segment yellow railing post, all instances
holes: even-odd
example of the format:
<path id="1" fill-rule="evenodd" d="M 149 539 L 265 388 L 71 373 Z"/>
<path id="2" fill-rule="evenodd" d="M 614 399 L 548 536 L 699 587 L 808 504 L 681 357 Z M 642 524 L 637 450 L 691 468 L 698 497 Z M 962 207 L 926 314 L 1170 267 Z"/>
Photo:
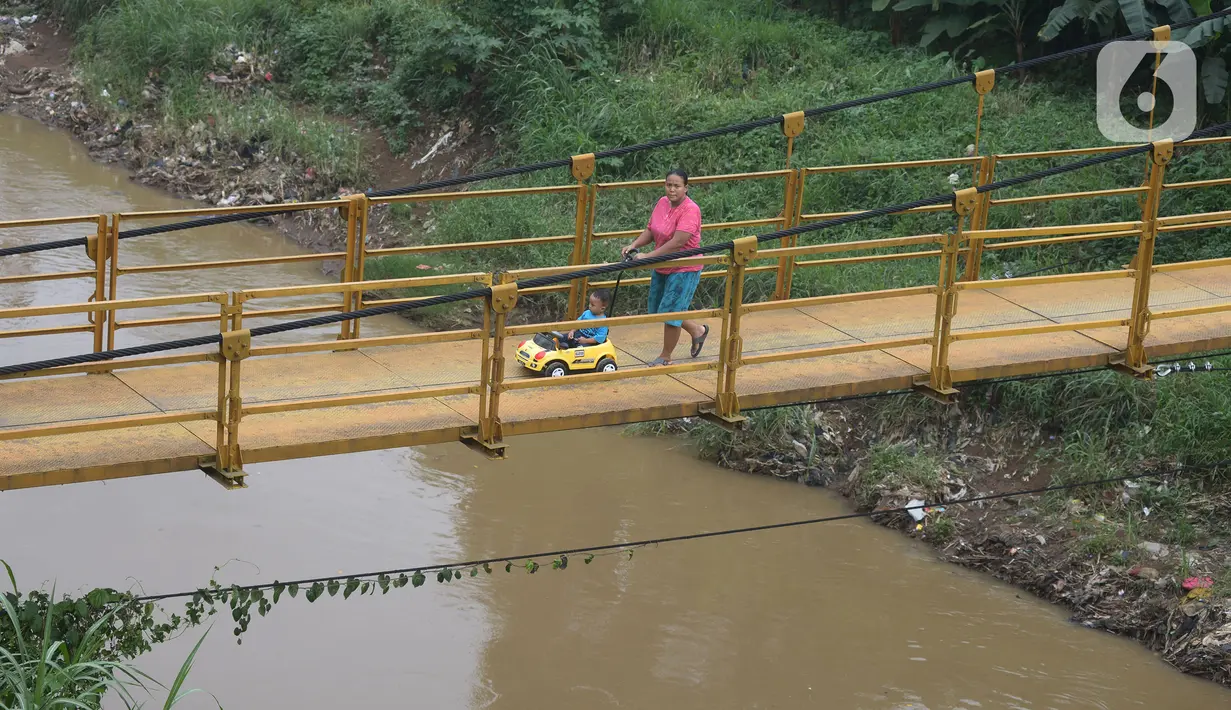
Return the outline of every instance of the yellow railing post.
<path id="1" fill-rule="evenodd" d="M 229 319 L 229 325 L 223 330 L 239 330 L 243 329 L 244 323 L 244 318 L 243 309 L 247 299 L 246 295 L 241 292 L 231 292 L 229 305 L 224 306 L 224 313 Z"/>
<path id="2" fill-rule="evenodd" d="M 87 255 L 95 264 L 95 278 L 94 291 L 88 300 L 94 302 L 107 300 L 106 291 L 107 269 L 110 238 L 108 216 L 101 214 L 97 216 L 96 233 L 87 237 Z M 93 352 L 100 352 L 103 348 L 107 311 L 99 311 L 88 314 L 88 321 L 93 327 Z"/>
<path id="3" fill-rule="evenodd" d="M 213 356 L 217 361 L 218 369 L 215 453 L 216 457 L 215 468 L 219 471 L 226 471 L 229 460 L 226 436 L 228 429 L 227 404 L 228 370 L 228 359 L 224 357 L 220 346 L 220 352 Z M 225 303 L 220 304 L 219 323 L 219 333 L 224 336 L 228 330 L 235 330 L 232 326 L 235 295 L 233 291 L 230 296 L 231 304 Z"/>
<path id="4" fill-rule="evenodd" d="M 779 225 L 779 229 L 786 229 L 793 226 L 793 219 L 796 212 L 795 204 L 797 175 L 795 171 L 790 171 L 786 176 L 784 203 L 781 219 Z M 779 300 L 789 298 L 791 280 L 793 275 L 794 257 L 784 257 L 779 258 L 776 271 L 776 281 L 774 299 Z M 794 246 L 797 241 L 797 237 L 783 237 L 780 242 L 782 247 Z"/>
<path id="5" fill-rule="evenodd" d="M 793 194 L 790 200 L 789 220 L 785 227 L 795 227 L 801 223 L 802 208 L 807 170 L 803 167 L 793 172 Z M 776 299 L 789 299 L 792 291 L 794 273 L 796 265 L 796 256 L 784 258 L 786 265 L 785 272 L 781 268 L 782 259 L 780 260 L 779 271 L 782 275 L 776 289 Z M 789 238 L 787 242 L 791 247 L 798 246 L 800 236 L 796 235 Z"/>
<path id="6" fill-rule="evenodd" d="M 780 223 L 783 230 L 797 225 L 802 195 L 803 170 L 788 172 L 784 192 L 784 206 Z M 806 121 L 804 112 L 798 111 L 783 115 L 781 129 L 787 139 L 786 156 L 786 169 L 791 170 L 794 139 L 803 133 Z M 794 257 L 781 257 L 778 263 L 774 298 L 778 300 L 789 298 L 794 266 Z M 788 248 L 795 245 L 798 240 L 796 236 L 781 238 L 781 247 Z"/>
<path id="7" fill-rule="evenodd" d="M 1158 71 L 1162 60 L 1162 51 L 1172 38 L 1172 31 L 1169 25 L 1153 27 L 1151 42 L 1155 49 L 1154 66 L 1150 96 L 1154 97 L 1149 113 L 1147 128 L 1147 142 L 1153 142 L 1152 136 L 1155 120 L 1155 111 L 1157 104 Z M 1143 169 L 1143 187 L 1148 187 L 1150 183 L 1150 174 L 1155 164 L 1152 153 L 1148 156 Z M 1147 219 L 1149 203 L 1149 192 L 1143 194 L 1139 194 L 1137 199 L 1143 215 L 1143 222 Z M 1137 260 L 1136 255 L 1127 268 L 1136 269 Z"/>
<path id="8" fill-rule="evenodd" d="M 570 265 L 576 266 L 587 265 L 590 260 L 588 231 L 591 191 L 590 185 L 586 182 L 593 176 L 595 169 L 595 158 L 593 153 L 571 156 L 571 170 L 573 177 L 577 180 L 575 218 L 575 227 L 573 251 L 570 260 Z M 567 318 L 577 319 L 585 309 L 587 279 L 571 281 L 567 309 Z"/>
<path id="9" fill-rule="evenodd" d="M 488 413 L 491 385 L 492 310 L 492 297 L 488 296 L 484 301 L 483 316 L 479 392 L 479 440 L 486 440 L 490 426 L 488 418 Z"/>
<path id="10" fill-rule="evenodd" d="M 995 87 L 996 73 L 993 68 L 975 73 L 974 88 L 978 96 L 978 100 L 974 146 L 974 156 L 979 154 L 981 135 L 981 125 L 984 112 L 986 95 Z"/>
<path id="11" fill-rule="evenodd" d="M 113 213 L 111 218 L 108 255 L 110 259 L 110 263 L 108 279 L 109 283 L 107 300 L 113 301 L 118 299 L 117 291 L 118 287 L 119 234 L 121 218 L 119 213 Z M 114 309 L 106 311 L 107 319 L 107 349 L 115 349 L 116 327 L 116 313 Z"/>
<path id="12" fill-rule="evenodd" d="M 355 253 L 355 265 L 351 276 L 355 282 L 362 282 L 364 278 L 364 269 L 366 258 L 366 245 L 371 204 L 366 194 L 361 194 L 358 201 L 362 215 L 359 219 Z M 352 295 L 353 310 L 361 310 L 363 306 L 363 291 L 354 291 Z M 357 319 L 352 322 L 352 338 L 361 338 L 360 332 L 362 324 L 362 319 Z"/>
<path id="13" fill-rule="evenodd" d="M 740 328 L 743 306 L 746 265 L 755 257 L 758 247 L 757 237 L 750 236 L 734 240 L 730 261 L 728 266 L 724 299 L 724 313 L 722 322 L 717 385 L 715 418 L 721 423 L 733 425 L 743 421 L 736 389 L 736 371 L 741 364 L 742 352 L 742 339 Z"/>
<path id="14" fill-rule="evenodd" d="M 793 147 L 794 139 L 800 135 L 804 131 L 806 119 L 804 111 L 797 111 L 789 114 L 784 114 L 782 118 L 782 132 L 787 137 L 786 158 L 786 169 L 790 170 L 793 151 Z"/>
<path id="15" fill-rule="evenodd" d="M 975 73 L 974 88 L 978 97 L 975 133 L 972 156 L 979 156 L 982 132 L 982 120 L 984 115 L 986 97 L 995 86 L 996 74 L 994 68 Z M 965 280 L 978 280 L 981 268 L 981 262 L 983 251 L 983 240 L 979 238 L 971 241 L 963 278 Z M 981 194 L 975 205 L 970 224 L 970 230 L 980 230 L 986 228 L 986 220 L 991 194 Z M 994 174 L 995 156 L 981 156 L 975 178 L 976 187 L 990 183 Z"/>
<path id="16" fill-rule="evenodd" d="M 955 192 L 954 205 L 957 221 L 955 229 L 944 236 L 940 260 L 930 371 L 926 383 L 918 387 L 922 393 L 947 403 L 955 401 L 957 393 L 953 386 L 949 363 L 952 323 L 957 307 L 958 292 L 955 286 L 957 279 L 957 262 L 963 235 L 965 219 L 975 210 L 979 197 L 977 189 L 972 187 Z"/>
<path id="17" fill-rule="evenodd" d="M 1151 146 L 1148 188 L 1142 218 L 1142 226 L 1137 254 L 1134 260 L 1134 290 L 1128 337 L 1124 360 L 1116 365 L 1137 377 L 1151 377 L 1152 368 L 1147 363 L 1144 341 L 1149 332 L 1151 315 L 1149 307 L 1150 288 L 1156 239 L 1158 232 L 1157 222 L 1166 167 L 1174 155 L 1173 140 L 1155 141 Z"/>
<path id="18" fill-rule="evenodd" d="M 966 282 L 979 280 L 981 272 L 981 263 L 984 247 L 984 241 L 981 237 L 971 238 L 963 278 Z M 970 230 L 983 230 L 987 228 L 988 216 L 992 193 L 986 192 L 979 195 L 970 222 Z M 976 186 L 981 187 L 990 183 L 994 180 L 996 161 L 996 156 L 982 156 L 980 160 L 976 182 Z"/>
<path id="19" fill-rule="evenodd" d="M 463 435 L 463 443 L 491 458 L 504 459 L 503 431 L 499 415 L 499 406 L 501 395 L 504 390 L 504 343 L 506 336 L 507 316 L 518 300 L 518 288 L 515 282 L 504 283 L 508 275 L 502 274 L 494 278 L 491 295 L 487 298 L 484 319 L 482 357 L 480 385 L 479 421 L 477 435 Z"/>
<path id="20" fill-rule="evenodd" d="M 357 272 L 358 245 L 365 239 L 368 207 L 368 197 L 363 194 L 353 194 L 346 196 L 349 205 L 339 209 L 347 224 L 346 256 L 341 278 L 342 283 L 349 283 L 353 281 Z M 358 337 L 357 321 L 341 321 L 339 339 L 350 339 Z M 349 312 L 355 309 L 355 292 L 342 292 L 342 312 Z"/>

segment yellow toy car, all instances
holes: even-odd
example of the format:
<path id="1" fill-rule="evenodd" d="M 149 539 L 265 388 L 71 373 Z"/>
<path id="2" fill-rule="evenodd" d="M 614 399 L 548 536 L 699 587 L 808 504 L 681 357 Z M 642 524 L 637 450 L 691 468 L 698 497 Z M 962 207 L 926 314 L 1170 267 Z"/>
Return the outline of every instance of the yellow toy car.
<path id="1" fill-rule="evenodd" d="M 575 372 L 615 372 L 618 368 L 616 350 L 609 338 L 602 343 L 588 346 L 579 345 L 569 339 L 565 333 L 554 332 L 536 334 L 533 338 L 519 344 L 516 353 L 516 360 L 530 370 L 549 377 L 559 377 Z"/>

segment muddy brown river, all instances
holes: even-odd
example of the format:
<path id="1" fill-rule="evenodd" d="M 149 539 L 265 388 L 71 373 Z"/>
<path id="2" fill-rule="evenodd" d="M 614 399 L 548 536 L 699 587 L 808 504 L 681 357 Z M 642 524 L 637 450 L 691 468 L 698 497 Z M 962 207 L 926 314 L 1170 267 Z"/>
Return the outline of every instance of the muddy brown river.
<path id="1" fill-rule="evenodd" d="M 528 576 L 524 571 L 392 591 L 386 596 L 284 600 L 236 645 L 227 613 L 219 615 L 188 682 L 209 692 L 226 708 L 430 707 L 435 708 L 827 708 L 919 710 L 1226 707 L 1231 695 L 1213 684 L 1182 675 L 1133 642 L 1069 624 L 1064 612 L 981 575 L 938 562 L 928 548 L 862 520 L 667 545 Z M 828 492 L 730 472 L 701 462 L 679 441 L 633 437 L 613 428 L 516 438 L 508 462 L 488 462 L 456 444 L 250 466 L 249 489 L 230 493 L 196 472 L 0 493 L 0 557 L 12 564 L 22 585 L 79 591 L 105 585 L 157 593 L 195 588 L 215 574 L 227 584 L 375 570 L 655 537 L 841 513 L 846 504 Z M 92 162 L 80 145 L 33 122 L 0 114 L 0 219 L 176 207 L 184 203 L 133 183 L 121 172 Z M 205 232 L 128 240 L 125 264 L 300 253 L 294 245 L 269 228 L 230 226 Z M 124 296 L 331 281 L 316 264 L 124 278 Z M 85 300 L 85 281 L 0 286 L 0 307 Z M 0 341 L 0 362 L 10 363 L 88 350 L 88 335 Z M 0 274 L 85 268 L 84 255 L 69 251 L 1 259 Z M 195 629 L 138 661 L 153 676 L 169 681 L 202 630 Z M 0 234 L 0 245 L 82 235 L 80 227 Z M 125 333 L 121 344 L 184 336 L 182 329 Z M 405 323 L 394 317 L 368 326 L 371 334 L 404 331 Z M 218 707 L 208 695 L 195 695 L 180 707 Z"/>

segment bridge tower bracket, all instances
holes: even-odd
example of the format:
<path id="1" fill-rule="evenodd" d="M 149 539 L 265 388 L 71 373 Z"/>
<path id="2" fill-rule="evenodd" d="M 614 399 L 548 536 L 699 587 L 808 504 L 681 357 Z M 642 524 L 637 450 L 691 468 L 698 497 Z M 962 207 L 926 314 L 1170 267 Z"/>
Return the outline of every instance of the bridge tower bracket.
<path id="1" fill-rule="evenodd" d="M 699 414 L 700 418 L 717 426 L 729 432 L 737 432 L 746 429 L 747 417 L 739 414 L 731 415 L 723 415 L 718 410 L 704 409 Z M 728 407 L 734 406 L 725 402 L 723 404 Z M 734 395 L 730 395 L 732 401 L 734 401 Z M 719 395 L 722 397 L 727 395 Z"/>
<path id="2" fill-rule="evenodd" d="M 960 399 L 960 391 L 950 386 L 938 389 L 931 387 L 930 376 L 924 376 L 913 383 L 913 389 L 918 393 L 942 404 L 951 405 L 958 403 Z"/>
<path id="3" fill-rule="evenodd" d="M 1110 362 L 1109 367 L 1115 371 L 1140 380 L 1153 380 L 1155 377 L 1155 369 L 1153 365 L 1146 364 L 1142 366 L 1134 367 L 1130 365 L 1123 359 L 1118 359 Z"/>
<path id="4" fill-rule="evenodd" d="M 234 471 L 227 471 L 219 467 L 217 457 L 213 456 L 200 457 L 197 467 L 212 480 L 228 490 L 234 490 L 243 489 L 248 487 L 245 481 L 247 474 L 241 469 Z"/>
<path id="5" fill-rule="evenodd" d="M 502 436 L 496 436 L 492 442 L 484 441 L 476 429 L 461 436 L 461 443 L 490 460 L 503 460 L 507 459 L 506 448 Z M 499 423 L 496 423 L 496 431 L 500 430 Z"/>

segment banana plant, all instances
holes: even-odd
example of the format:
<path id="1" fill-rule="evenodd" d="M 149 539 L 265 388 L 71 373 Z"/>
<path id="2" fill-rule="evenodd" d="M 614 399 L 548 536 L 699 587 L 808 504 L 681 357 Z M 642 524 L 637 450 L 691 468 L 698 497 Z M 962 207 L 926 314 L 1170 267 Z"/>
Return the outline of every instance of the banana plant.
<path id="1" fill-rule="evenodd" d="M 1121 24 L 1134 34 L 1145 32 L 1157 26 L 1182 22 L 1214 12 L 1212 0 L 1065 0 L 1058 6 L 1053 8 L 1039 32 L 1039 38 L 1045 42 L 1053 40 L 1067 27 L 1076 21 L 1082 23 L 1088 33 L 1103 39 L 1117 35 Z M 1231 26 L 1231 16 L 1225 16 L 1174 32 L 1172 39 L 1187 44 L 1195 50 L 1203 49 L 1200 68 L 1202 93 L 1207 104 L 1220 105 L 1226 100 L 1229 79 L 1226 58 L 1228 43 L 1223 33 Z"/>
<path id="2" fill-rule="evenodd" d="M 956 55 L 979 41 L 997 35 L 1011 37 L 1014 43 L 1016 57 L 1019 62 L 1023 60 L 1031 22 L 1038 9 L 1039 3 L 1031 0 L 873 0 L 872 9 L 878 12 L 888 10 L 899 12 L 924 9 L 930 13 L 923 25 L 919 45 L 925 47 L 931 46 L 944 36 L 957 43 L 952 50 Z"/>

